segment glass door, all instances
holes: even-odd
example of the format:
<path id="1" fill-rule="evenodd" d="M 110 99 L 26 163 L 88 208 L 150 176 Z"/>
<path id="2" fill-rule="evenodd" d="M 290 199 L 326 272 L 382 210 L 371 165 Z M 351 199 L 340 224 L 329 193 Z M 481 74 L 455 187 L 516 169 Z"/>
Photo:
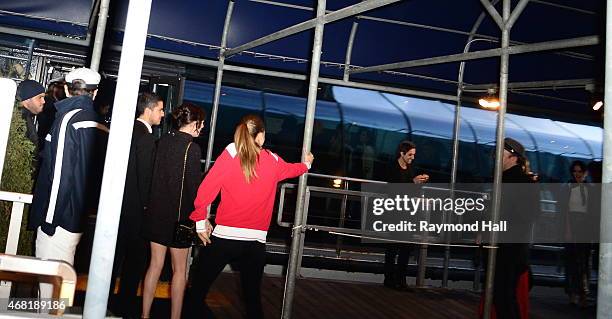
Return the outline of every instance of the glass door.
<path id="1" fill-rule="evenodd" d="M 149 87 L 150 91 L 160 96 L 164 101 L 164 110 L 165 116 L 160 125 L 154 128 L 154 135 L 159 138 L 163 134 L 167 133 L 172 127 L 172 120 L 171 113 L 176 107 L 182 103 L 184 87 L 184 78 L 180 77 L 162 76 L 152 76 L 149 82 Z"/>

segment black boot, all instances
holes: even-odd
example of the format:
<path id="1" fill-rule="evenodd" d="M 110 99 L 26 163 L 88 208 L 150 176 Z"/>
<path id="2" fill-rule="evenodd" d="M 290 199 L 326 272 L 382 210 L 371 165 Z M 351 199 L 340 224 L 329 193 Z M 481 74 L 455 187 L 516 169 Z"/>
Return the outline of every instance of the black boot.
<path id="1" fill-rule="evenodd" d="M 388 288 L 395 288 L 396 282 L 395 277 L 393 273 L 385 273 L 384 286 Z"/>
<path id="2" fill-rule="evenodd" d="M 399 290 L 405 290 L 408 288 L 405 274 L 400 274 L 396 277 L 395 284 L 395 288 Z"/>
<path id="3" fill-rule="evenodd" d="M 401 290 L 405 290 L 408 288 L 406 280 L 406 271 L 405 266 L 400 265 L 396 265 L 395 271 L 395 275 L 394 279 L 395 279 L 394 285 L 396 289 Z"/>

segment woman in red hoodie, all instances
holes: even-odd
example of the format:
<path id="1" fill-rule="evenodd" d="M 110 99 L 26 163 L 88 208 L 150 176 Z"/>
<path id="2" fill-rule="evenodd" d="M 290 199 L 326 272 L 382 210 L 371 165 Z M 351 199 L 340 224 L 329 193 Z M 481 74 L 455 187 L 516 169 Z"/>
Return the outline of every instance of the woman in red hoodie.
<path id="1" fill-rule="evenodd" d="M 197 270 L 193 273 L 191 296 L 191 312 L 201 318 L 213 317 L 212 313 L 203 301 L 215 279 L 228 263 L 237 262 L 239 266 L 243 293 L 248 318 L 263 318 L 261 303 L 260 289 L 265 263 L 265 245 L 267 233 L 270 223 L 278 182 L 304 174 L 309 169 L 314 157 L 310 152 L 303 163 L 287 163 L 277 155 L 262 147 L 265 140 L 265 128 L 262 119 L 255 115 L 247 115 L 241 119 L 234 133 L 234 143 L 229 144 L 218 158 L 199 188 L 194 204 L 195 209 L 189 217 L 195 222 L 198 235 L 207 247 L 203 248 Z M 221 191 L 221 200 L 217 210 L 214 231 L 207 219 L 207 208 L 217 196 Z"/>

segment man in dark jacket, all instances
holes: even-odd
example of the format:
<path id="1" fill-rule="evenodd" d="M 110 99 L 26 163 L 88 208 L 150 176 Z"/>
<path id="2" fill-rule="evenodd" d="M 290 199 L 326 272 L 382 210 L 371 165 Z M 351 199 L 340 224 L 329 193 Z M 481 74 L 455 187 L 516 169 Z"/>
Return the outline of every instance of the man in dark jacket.
<path id="1" fill-rule="evenodd" d="M 98 121 L 98 117 L 93 108 L 93 100 L 97 92 L 97 86 L 100 80 L 100 75 L 91 69 L 81 68 L 72 71 L 65 76 L 67 84 L 65 88 L 68 98 L 56 104 L 57 115 L 49 133 L 45 138 L 45 146 L 41 154 L 42 162 L 34 193 L 29 222 L 29 228 L 37 231 L 36 248 L 36 256 L 40 258 L 59 259 L 73 264 L 76 247 L 81 236 L 88 215 L 95 212 L 98 203 L 108 131 L 106 127 Z M 41 298 L 51 298 L 52 288 L 51 284 L 41 284 Z"/>
<path id="2" fill-rule="evenodd" d="M 140 235 L 140 230 L 144 212 L 148 206 L 150 189 L 155 155 L 155 139 L 152 133 L 152 126 L 159 125 L 164 114 L 163 100 L 157 95 L 150 93 L 142 93 L 138 96 L 137 107 L 138 117 L 134 123 L 122 208 L 115 259 L 115 276 L 119 273 L 121 277 L 119 299 L 122 315 L 126 318 L 139 318 L 139 306 L 137 300 L 137 293 L 138 285 L 145 272 L 148 244 Z M 114 279 L 110 286 L 114 288 Z"/>
<path id="3" fill-rule="evenodd" d="M 36 123 L 36 116 L 42 112 L 45 102 L 45 91 L 43 86 L 39 83 L 33 80 L 24 80 L 19 85 L 17 89 L 17 97 L 20 102 L 20 106 L 22 106 L 22 116 L 26 121 L 26 136 L 34 145 L 38 147 L 38 141 Z"/>
<path id="4" fill-rule="evenodd" d="M 41 143 L 37 134 L 38 128 L 38 124 L 37 117 L 43 110 L 45 103 L 45 91 L 43 86 L 39 83 L 33 80 L 24 80 L 19 85 L 17 89 L 17 97 L 21 111 L 22 117 L 25 121 L 26 125 L 26 137 L 33 143 L 35 148 L 32 166 L 34 170 L 33 178 L 36 178 L 36 174 L 38 167 L 39 154 L 39 149 L 42 149 Z"/>
<path id="5" fill-rule="evenodd" d="M 505 138 L 504 143 L 502 184 L 500 221 L 508 221 L 507 231 L 500 234 L 500 241 L 498 245 L 494 280 L 493 297 L 493 302 L 497 319 L 520 319 L 527 318 L 528 311 L 526 301 L 528 297 L 528 277 L 529 265 L 528 261 L 529 243 L 531 231 L 531 223 L 537 215 L 539 192 L 534 192 L 535 188 L 530 186 L 533 182 L 526 172 L 526 161 L 525 150 L 522 144 L 511 138 Z"/>

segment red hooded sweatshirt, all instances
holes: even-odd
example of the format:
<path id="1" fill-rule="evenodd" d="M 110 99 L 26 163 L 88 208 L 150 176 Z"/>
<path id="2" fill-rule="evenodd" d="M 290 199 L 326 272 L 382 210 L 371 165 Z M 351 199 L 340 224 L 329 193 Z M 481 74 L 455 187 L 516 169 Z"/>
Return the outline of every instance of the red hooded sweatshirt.
<path id="1" fill-rule="evenodd" d="M 278 182 L 288 178 L 296 177 L 306 172 L 309 167 L 304 163 L 287 163 L 277 155 L 266 149 L 262 150 L 259 155 L 255 170 L 257 176 L 252 177 L 250 183 L 247 182 L 241 167 L 235 144 L 231 142 L 218 158 L 199 187 L 194 204 L 195 209 L 189 217 L 196 222 L 206 219 L 207 213 L 207 208 L 221 191 L 221 200 L 216 213 L 216 226 L 213 232 L 214 236 L 227 239 L 240 240 L 253 240 L 265 243 L 267 233 L 270 223 Z"/>

